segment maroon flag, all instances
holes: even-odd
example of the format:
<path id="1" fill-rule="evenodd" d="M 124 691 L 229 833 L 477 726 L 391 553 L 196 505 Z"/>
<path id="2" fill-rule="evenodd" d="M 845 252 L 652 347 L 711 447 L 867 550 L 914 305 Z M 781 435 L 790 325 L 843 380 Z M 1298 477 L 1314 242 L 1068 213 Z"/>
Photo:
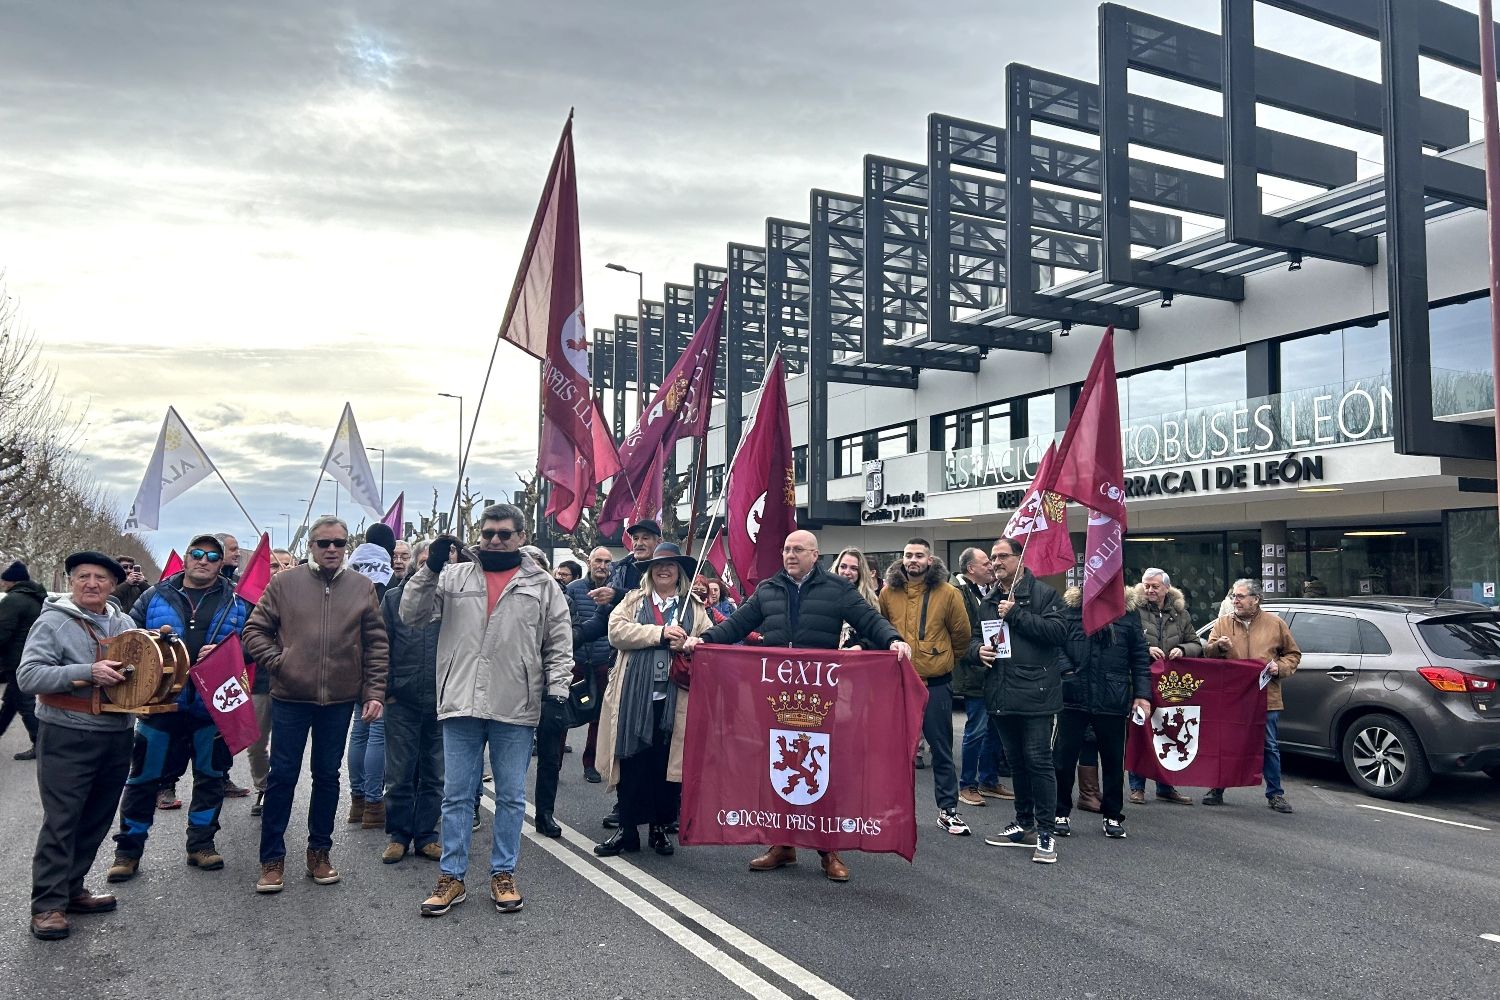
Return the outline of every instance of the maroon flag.
<path id="1" fill-rule="evenodd" d="M 1047 479 L 1040 486 L 1090 509 L 1084 557 L 1083 624 L 1088 635 L 1099 631 L 1124 614 L 1124 577 L 1122 537 L 1126 526 L 1123 459 L 1113 347 L 1114 328 L 1110 326 L 1105 332 Z"/>
<path id="2" fill-rule="evenodd" d="M 1027 493 L 1003 531 L 1003 536 L 1018 542 L 1022 546 L 1023 564 L 1039 577 L 1064 572 L 1075 566 L 1075 555 L 1066 522 L 1066 502 L 1061 496 L 1042 488 L 1041 484 L 1050 476 L 1055 459 L 1055 444 L 1048 446 Z"/>
<path id="3" fill-rule="evenodd" d="M 1195 658 L 1181 658 L 1169 661 L 1158 660 L 1153 663 L 1151 685 L 1153 713 L 1143 725 L 1129 725 L 1125 766 L 1131 773 L 1176 786 L 1221 788 L 1261 784 L 1266 716 L 1266 691 L 1258 685 L 1264 662 Z"/>
<path id="4" fill-rule="evenodd" d="M 232 755 L 257 742 L 261 736 L 250 694 L 250 680 L 246 672 L 243 652 L 238 634 L 234 634 L 213 648 L 209 655 L 190 668 L 189 675 Z"/>
<path id="5" fill-rule="evenodd" d="M 778 351 L 767 371 L 752 422 L 738 448 L 725 487 L 726 503 L 725 524 L 731 561 L 744 593 L 751 594 L 760 581 L 774 575 L 782 566 L 781 545 L 788 534 L 797 529 L 795 481 L 783 359 Z"/>
<path id="6" fill-rule="evenodd" d="M 594 414 L 589 368 L 588 339 L 583 310 L 582 266 L 571 112 L 551 165 L 501 327 L 501 336 L 543 362 L 541 388 L 543 418 L 538 460 L 539 475 L 553 485 L 547 511 L 565 531 L 575 528 L 582 508 L 591 501 L 592 486 L 599 481 L 594 468 Z"/>
<path id="7" fill-rule="evenodd" d="M 404 533 L 404 490 L 397 497 L 381 521 L 392 530 L 396 538 L 401 539 Z"/>
<path id="8" fill-rule="evenodd" d="M 164 580 L 177 573 L 183 572 L 185 565 L 180 555 L 173 549 L 170 553 L 169 557 L 165 563 L 159 580 Z"/>
<path id="9" fill-rule="evenodd" d="M 927 699 L 925 684 L 892 652 L 777 649 L 704 645 L 696 649 L 683 758 L 681 841 L 689 845 L 781 844 L 830 851 L 894 852 L 911 861 L 917 844 L 912 763 Z"/>
<path id="10" fill-rule="evenodd" d="M 701 437 L 706 434 L 712 405 L 712 392 L 719 348 L 721 323 L 727 286 L 722 286 L 707 316 L 627 437 L 619 453 L 620 472 L 612 485 L 600 518 L 600 528 L 609 535 L 626 520 L 655 519 L 661 512 L 666 460 L 681 437 Z"/>
<path id="11" fill-rule="evenodd" d="M 270 540 L 268 533 L 262 533 L 259 541 L 249 561 L 240 573 L 235 589 L 235 594 L 252 605 L 258 602 L 271 578 Z"/>

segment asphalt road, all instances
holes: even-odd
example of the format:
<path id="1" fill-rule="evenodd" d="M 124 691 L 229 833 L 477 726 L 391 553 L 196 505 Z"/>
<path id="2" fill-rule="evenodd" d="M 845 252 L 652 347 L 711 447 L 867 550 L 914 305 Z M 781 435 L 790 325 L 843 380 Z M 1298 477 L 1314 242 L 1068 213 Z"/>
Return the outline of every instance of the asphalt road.
<path id="1" fill-rule="evenodd" d="M 27 934 L 29 866 L 39 815 L 32 765 L 10 760 L 25 738 L 15 731 L 0 741 L 0 885 L 0 996 L 188 998 L 416 997 L 661 998 L 1191 998 L 1500 997 L 1500 785 L 1487 778 L 1442 779 L 1420 803 L 1385 803 L 1356 794 L 1335 765 L 1290 761 L 1286 784 L 1295 815 L 1273 814 L 1257 789 L 1231 790 L 1225 809 L 1158 804 L 1128 808 L 1128 840 L 1107 841 L 1087 814 L 1053 866 L 1034 865 L 1025 851 L 987 847 L 981 837 L 1010 819 L 1009 802 L 964 811 L 977 835 L 958 839 L 936 828 L 929 770 L 916 772 L 920 840 L 915 864 L 890 857 L 848 856 L 853 880 L 840 886 L 823 880 L 811 852 L 796 867 L 758 874 L 745 868 L 753 849 L 691 848 L 600 862 L 587 851 L 610 804 L 601 787 L 582 782 L 578 754 L 566 757 L 558 814 L 569 830 L 561 842 L 527 836 L 518 877 L 527 904 L 519 915 L 498 915 L 479 882 L 470 900 L 440 919 L 422 919 L 417 908 L 436 879 L 436 864 L 416 859 L 382 865 L 383 834 L 339 825 L 333 858 L 345 877 L 337 886 L 318 887 L 289 866 L 288 888 L 277 897 L 255 895 L 257 829 L 248 800 L 229 800 L 219 841 L 227 869 L 209 874 L 183 865 L 183 811 L 161 813 L 138 879 L 116 888 L 122 905 L 113 915 L 75 918 L 70 940 L 43 944 Z M 98 890 L 113 847 L 107 840 L 98 860 Z M 487 852 L 487 818 L 475 851 Z M 295 812 L 289 846 L 301 837 Z"/>

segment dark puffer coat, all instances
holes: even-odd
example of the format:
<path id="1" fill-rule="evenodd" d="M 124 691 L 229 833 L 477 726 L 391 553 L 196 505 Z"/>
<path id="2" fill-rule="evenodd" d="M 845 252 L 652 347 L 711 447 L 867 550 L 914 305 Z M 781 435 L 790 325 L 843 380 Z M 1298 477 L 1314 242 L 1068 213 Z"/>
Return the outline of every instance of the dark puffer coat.
<path id="1" fill-rule="evenodd" d="M 1008 617 L 1012 654 L 1009 658 L 995 660 L 985 673 L 984 694 L 988 711 L 993 714 L 1034 716 L 1056 714 L 1063 706 L 1061 669 L 1059 663 L 1060 646 L 1067 640 L 1068 628 L 1062 617 L 1061 601 L 1053 587 L 1036 579 L 1029 570 L 1024 570 L 1022 579 L 1012 589 L 1016 603 Z M 999 619 L 998 603 L 1008 595 L 998 586 L 983 603 L 971 637 L 968 657 L 977 662 L 983 636 L 982 621 Z"/>
<path id="2" fill-rule="evenodd" d="M 701 638 L 707 643 L 730 644 L 742 641 L 752 632 L 761 632 L 764 645 L 805 648 L 837 648 L 843 623 L 848 622 L 861 637 L 872 639 L 877 649 L 885 649 L 902 638 L 885 618 L 862 598 L 849 582 L 815 565 L 796 596 L 798 607 L 794 628 L 790 612 L 796 585 L 784 570 L 761 582 L 754 593 L 730 618 L 705 632 Z"/>
<path id="3" fill-rule="evenodd" d="M 1129 714 L 1133 699 L 1150 699 L 1150 681 L 1151 661 L 1137 612 L 1134 590 L 1126 589 L 1126 613 L 1092 637 L 1085 634 L 1082 619 L 1082 594 L 1075 586 L 1065 593 L 1063 616 L 1069 631 L 1062 653 L 1064 706 L 1098 715 L 1122 716 Z"/>

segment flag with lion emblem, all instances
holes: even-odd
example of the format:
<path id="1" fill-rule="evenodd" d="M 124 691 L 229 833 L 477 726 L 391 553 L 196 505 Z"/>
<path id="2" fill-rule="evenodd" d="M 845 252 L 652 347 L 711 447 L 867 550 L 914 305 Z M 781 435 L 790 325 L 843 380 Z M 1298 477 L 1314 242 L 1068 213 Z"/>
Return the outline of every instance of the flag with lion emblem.
<path id="1" fill-rule="evenodd" d="M 213 648 L 208 655 L 190 668 L 189 675 L 231 754 L 236 754 L 258 741 L 261 735 L 250 693 L 251 680 L 246 668 L 243 651 L 238 634 L 233 634 Z"/>
<path id="2" fill-rule="evenodd" d="M 1125 765 L 1131 773 L 1175 786 L 1219 788 L 1261 785 L 1266 716 L 1266 693 L 1258 683 L 1264 664 L 1258 662 L 1184 657 L 1170 661 L 1158 660 L 1152 664 L 1151 693 L 1153 712 L 1142 725 L 1129 725 Z"/>
<path id="3" fill-rule="evenodd" d="M 926 685 L 894 652 L 703 645 L 695 650 L 683 759 L 681 838 L 683 845 L 779 844 L 828 851 L 848 850 L 895 853 L 911 861 L 916 847 L 913 760 L 927 699 Z"/>

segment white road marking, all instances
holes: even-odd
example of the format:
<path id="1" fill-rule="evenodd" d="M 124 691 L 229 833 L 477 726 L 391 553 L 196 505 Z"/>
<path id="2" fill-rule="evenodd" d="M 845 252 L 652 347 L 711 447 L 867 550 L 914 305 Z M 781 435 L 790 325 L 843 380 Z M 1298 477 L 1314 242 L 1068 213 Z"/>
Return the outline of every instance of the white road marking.
<path id="1" fill-rule="evenodd" d="M 774 973 L 818 1000 L 853 1000 L 847 994 L 664 883 L 622 858 L 618 857 L 601 862 L 649 893 L 715 934 Z M 594 842 L 574 829 L 560 823 L 567 840 L 584 851 L 591 852 Z M 528 815 L 532 807 L 528 804 Z"/>
<path id="2" fill-rule="evenodd" d="M 1441 824 L 1486 832 L 1490 832 L 1491 828 L 1433 817 L 1415 813 L 1361 803 L 1356 803 L 1356 807 L 1370 810 L 1424 820 Z"/>
<path id="3" fill-rule="evenodd" d="M 1489 933 L 1480 934 L 1481 939 L 1496 943 L 1500 943 L 1500 935 Z"/>

